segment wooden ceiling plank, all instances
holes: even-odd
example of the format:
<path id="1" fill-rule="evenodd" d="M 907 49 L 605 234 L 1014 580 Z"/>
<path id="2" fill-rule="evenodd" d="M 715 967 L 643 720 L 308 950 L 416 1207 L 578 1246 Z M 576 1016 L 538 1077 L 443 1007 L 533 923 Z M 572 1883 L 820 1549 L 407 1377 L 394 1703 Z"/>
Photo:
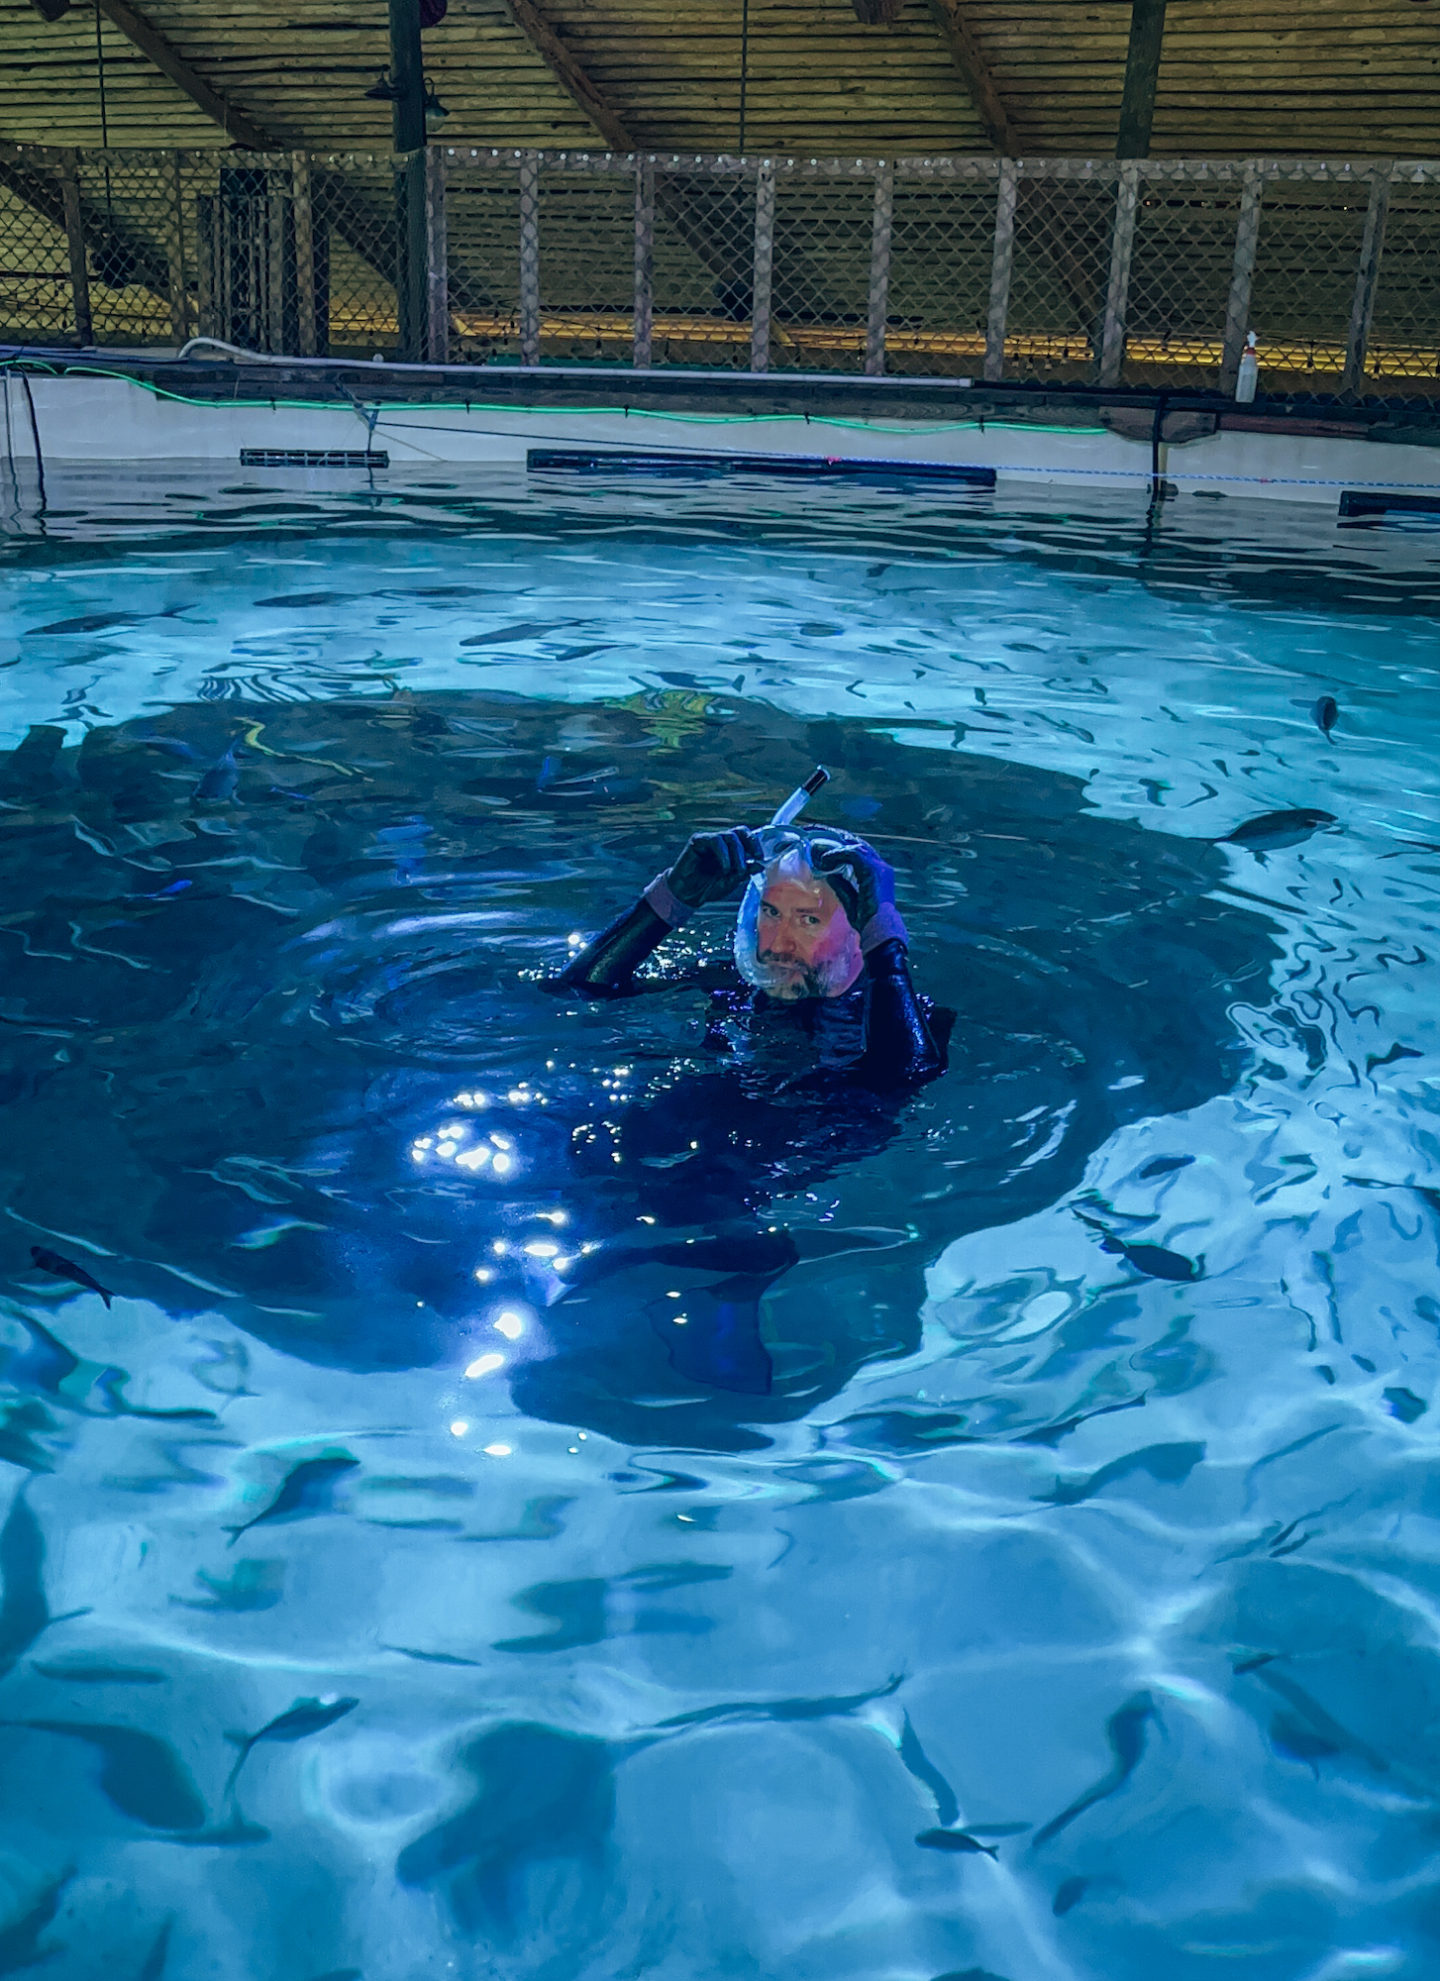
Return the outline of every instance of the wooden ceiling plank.
<path id="1" fill-rule="evenodd" d="M 964 11 L 963 0 L 929 0 L 931 12 L 955 69 L 965 85 L 991 147 L 1003 156 L 1015 156 L 1016 142 L 1011 118 Z"/>

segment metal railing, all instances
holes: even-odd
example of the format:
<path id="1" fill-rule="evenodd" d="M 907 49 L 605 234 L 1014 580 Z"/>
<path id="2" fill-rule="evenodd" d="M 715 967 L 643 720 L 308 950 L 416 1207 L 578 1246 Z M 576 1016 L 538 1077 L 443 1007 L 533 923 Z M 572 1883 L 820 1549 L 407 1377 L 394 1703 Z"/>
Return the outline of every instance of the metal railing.
<path id="1" fill-rule="evenodd" d="M 1247 330 L 1259 335 L 1262 390 L 1426 396 L 1440 390 L 1440 164 L 1293 160 L 831 159 L 557 153 L 434 147 L 408 156 L 58 150 L 0 146 L 0 336 L 15 345 L 174 346 L 195 333 L 294 357 L 395 355 L 429 363 L 587 361 L 647 368 L 664 365 L 1232 391 Z"/>

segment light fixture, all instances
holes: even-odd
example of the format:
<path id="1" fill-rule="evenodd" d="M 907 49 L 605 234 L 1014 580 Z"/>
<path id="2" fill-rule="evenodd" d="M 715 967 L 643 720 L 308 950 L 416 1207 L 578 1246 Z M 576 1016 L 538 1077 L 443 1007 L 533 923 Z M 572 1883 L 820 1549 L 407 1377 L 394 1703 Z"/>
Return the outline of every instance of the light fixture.
<path id="1" fill-rule="evenodd" d="M 433 82 L 427 77 L 424 82 L 425 93 L 423 106 L 426 128 L 431 131 L 437 130 L 447 117 L 449 113 L 436 92 Z"/>
<path id="2" fill-rule="evenodd" d="M 385 102 L 394 102 L 400 99 L 400 91 L 392 81 L 388 68 L 381 71 L 375 83 L 363 92 L 365 99 Z"/>

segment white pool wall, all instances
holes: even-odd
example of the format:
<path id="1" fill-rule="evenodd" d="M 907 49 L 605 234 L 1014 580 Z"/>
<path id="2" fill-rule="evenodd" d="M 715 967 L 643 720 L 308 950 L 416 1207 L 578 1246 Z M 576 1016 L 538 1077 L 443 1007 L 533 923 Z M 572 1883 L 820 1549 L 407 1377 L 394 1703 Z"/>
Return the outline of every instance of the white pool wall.
<path id="1" fill-rule="evenodd" d="M 882 459 L 994 468 L 1000 487 L 1010 482 L 1121 489 L 1149 483 L 1152 470 L 1150 442 L 1096 429 L 1049 428 L 988 417 L 956 420 L 765 416 L 475 404 L 307 405 L 194 401 L 168 396 L 128 378 L 73 375 L 29 379 L 42 455 L 47 464 L 203 463 L 235 469 L 242 449 L 384 449 L 393 468 L 522 463 L 536 446 Z M 1336 505 L 1342 488 L 1440 495 L 1440 456 L 1425 447 L 1294 434 L 1217 431 L 1212 437 L 1160 447 L 1161 473 L 1181 491 Z M 23 467 L 33 460 L 34 441 L 18 385 L 11 384 L 0 442 Z M 474 391 L 484 393 L 485 375 L 477 372 Z"/>

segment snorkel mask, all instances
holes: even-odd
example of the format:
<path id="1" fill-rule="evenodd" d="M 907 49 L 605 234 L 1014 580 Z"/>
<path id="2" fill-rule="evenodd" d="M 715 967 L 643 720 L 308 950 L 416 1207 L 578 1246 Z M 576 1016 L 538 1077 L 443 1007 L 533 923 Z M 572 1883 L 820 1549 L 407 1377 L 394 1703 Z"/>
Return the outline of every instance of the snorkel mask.
<path id="1" fill-rule="evenodd" d="M 766 866 L 747 883 L 738 914 L 734 942 L 735 962 L 745 982 L 781 1002 L 838 996 L 852 985 L 864 965 L 858 936 L 830 885 L 812 869 L 807 838 L 788 829 L 812 794 L 828 780 L 828 773 L 820 768 L 792 794 L 758 835 L 767 856 Z"/>

